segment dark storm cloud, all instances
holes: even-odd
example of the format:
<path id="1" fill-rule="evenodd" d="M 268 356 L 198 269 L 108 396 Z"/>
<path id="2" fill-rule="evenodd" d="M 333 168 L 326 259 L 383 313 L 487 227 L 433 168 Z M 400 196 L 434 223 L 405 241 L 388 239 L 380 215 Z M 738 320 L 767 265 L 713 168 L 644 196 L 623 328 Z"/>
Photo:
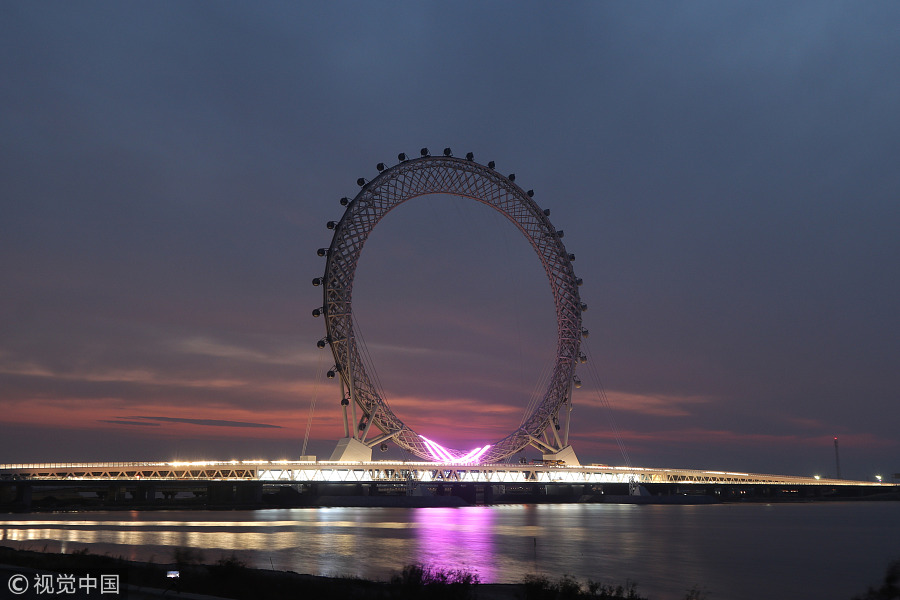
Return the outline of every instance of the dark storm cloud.
<path id="1" fill-rule="evenodd" d="M 327 352 L 315 354 L 323 323 L 308 316 L 322 296 L 308 281 L 324 269 L 314 250 L 331 239 L 323 223 L 342 214 L 337 198 L 357 193 L 356 178 L 374 176 L 374 164 L 429 145 L 494 161 L 551 211 L 582 276 L 589 349 L 623 430 L 659 436 L 632 436 L 636 456 L 664 465 L 680 450 L 694 460 L 689 438 L 697 431 L 725 432 L 775 448 L 804 421 L 803 437 L 836 433 L 880 440 L 896 438 L 888 424 L 897 420 L 898 294 L 900 154 L 900 80 L 890 74 L 900 54 L 896 3 L 704 3 L 674 4 L 408 3 L 374 6 L 365 3 L 131 4 L 5 4 L 0 10 L 0 263 L 0 403 L 25 418 L 27 406 L 71 410 L 92 398 L 93 423 L 172 401 L 193 412 L 176 418 L 217 420 L 216 410 L 282 411 L 318 395 L 336 409 L 336 387 L 316 387 L 315 374 L 330 366 Z M 524 407 L 555 344 L 549 291 L 537 261 L 517 232 L 463 201 L 423 198 L 390 214 L 374 231 L 360 260 L 353 305 L 387 393 L 414 415 L 417 399 L 428 398 L 428 410 L 457 407 Z M 579 424 L 605 422 L 587 384 Z"/>

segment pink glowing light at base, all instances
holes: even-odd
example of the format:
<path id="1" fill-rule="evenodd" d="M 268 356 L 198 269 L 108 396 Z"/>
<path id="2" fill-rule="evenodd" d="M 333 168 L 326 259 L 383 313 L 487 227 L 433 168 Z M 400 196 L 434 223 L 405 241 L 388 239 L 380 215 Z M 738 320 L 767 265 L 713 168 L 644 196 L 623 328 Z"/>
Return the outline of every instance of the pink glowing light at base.
<path id="1" fill-rule="evenodd" d="M 432 457 L 435 461 L 450 464 L 478 464 L 479 460 L 490 448 L 491 444 L 476 448 L 460 456 L 454 456 L 455 451 L 449 450 L 437 443 L 423 436 L 419 435 Z"/>

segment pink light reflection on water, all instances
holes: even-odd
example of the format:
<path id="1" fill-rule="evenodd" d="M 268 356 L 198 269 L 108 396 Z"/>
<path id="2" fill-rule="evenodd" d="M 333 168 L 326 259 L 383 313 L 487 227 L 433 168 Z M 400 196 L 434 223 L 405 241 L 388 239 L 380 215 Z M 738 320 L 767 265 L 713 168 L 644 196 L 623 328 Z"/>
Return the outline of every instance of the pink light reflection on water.
<path id="1" fill-rule="evenodd" d="M 493 582 L 496 575 L 493 567 L 495 551 L 493 535 L 495 512 L 488 507 L 469 507 L 457 508 L 435 507 L 416 509 L 413 513 L 415 524 L 418 562 L 425 566 L 438 570 L 449 571 L 460 570 L 476 573 L 482 582 Z"/>

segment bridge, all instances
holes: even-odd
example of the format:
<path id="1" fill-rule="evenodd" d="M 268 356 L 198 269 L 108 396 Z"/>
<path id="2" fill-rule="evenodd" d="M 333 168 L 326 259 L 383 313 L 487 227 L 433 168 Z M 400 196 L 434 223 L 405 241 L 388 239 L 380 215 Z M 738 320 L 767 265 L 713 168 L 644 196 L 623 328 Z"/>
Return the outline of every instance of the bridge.
<path id="1" fill-rule="evenodd" d="M 740 501 L 773 501 L 860 498 L 898 498 L 900 484 L 723 471 L 629 467 L 604 465 L 572 466 L 542 462 L 465 465 L 433 462 L 375 461 L 370 462 L 229 460 L 223 461 L 0 464 L 0 506 L 22 510 L 45 506 L 48 496 L 57 502 L 95 506 L 204 506 L 260 507 L 264 506 L 381 505 L 415 506 L 544 502 L 698 503 Z"/>
<path id="2" fill-rule="evenodd" d="M 446 481 L 499 484 L 508 483 L 573 483 L 594 484 L 635 482 L 639 484 L 739 484 L 752 485 L 881 486 L 892 488 L 899 484 L 807 477 L 703 470 L 649 468 L 597 465 L 575 467 L 537 462 L 529 464 L 492 464 L 462 465 L 451 463 L 392 461 L 352 462 L 324 461 L 257 460 L 227 461 L 61 463 L 0 464 L 0 481 L 22 480 L 33 481 L 131 481 L 152 480 L 310 482 L 343 483 L 414 481 L 419 484 Z"/>

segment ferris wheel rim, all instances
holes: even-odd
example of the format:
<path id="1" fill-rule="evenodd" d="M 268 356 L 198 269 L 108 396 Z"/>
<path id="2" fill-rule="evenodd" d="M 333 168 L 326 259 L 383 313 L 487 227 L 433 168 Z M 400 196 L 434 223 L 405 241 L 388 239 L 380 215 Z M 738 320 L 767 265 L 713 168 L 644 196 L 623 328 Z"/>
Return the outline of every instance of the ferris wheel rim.
<path id="1" fill-rule="evenodd" d="M 418 434 L 395 415 L 368 376 L 360 356 L 352 313 L 352 289 L 357 263 L 368 235 L 386 214 L 404 202 L 422 196 L 442 193 L 475 200 L 499 211 L 520 230 L 536 251 L 550 282 L 557 318 L 557 356 L 550 382 L 542 400 L 517 429 L 494 444 L 479 449 L 478 461 L 499 462 L 533 443 L 551 427 L 558 429 L 558 411 L 571 400 L 571 387 L 580 347 L 582 305 L 578 291 L 579 281 L 572 266 L 573 255 L 568 254 L 561 240 L 562 232 L 556 230 L 549 221 L 549 211 L 541 209 L 528 193 L 514 183 L 515 175 L 504 176 L 495 171 L 493 161 L 486 166 L 474 161 L 470 152 L 466 159 L 449 156 L 429 156 L 424 149 L 421 157 L 403 160 L 389 168 L 379 163 L 379 174 L 370 181 L 359 179 L 360 190 L 353 199 L 342 198 L 346 210 L 339 221 L 327 224 L 335 231 L 330 246 L 318 252 L 326 255 L 322 313 L 325 317 L 327 343 L 335 360 L 333 375 L 339 374 L 351 397 L 364 415 L 358 426 L 368 432 L 374 425 L 381 433 L 378 439 L 388 439 L 419 457 L 431 460 L 446 457 L 440 451 L 436 454 L 431 441 Z M 471 456 L 472 452 L 439 447 L 457 461 Z"/>

